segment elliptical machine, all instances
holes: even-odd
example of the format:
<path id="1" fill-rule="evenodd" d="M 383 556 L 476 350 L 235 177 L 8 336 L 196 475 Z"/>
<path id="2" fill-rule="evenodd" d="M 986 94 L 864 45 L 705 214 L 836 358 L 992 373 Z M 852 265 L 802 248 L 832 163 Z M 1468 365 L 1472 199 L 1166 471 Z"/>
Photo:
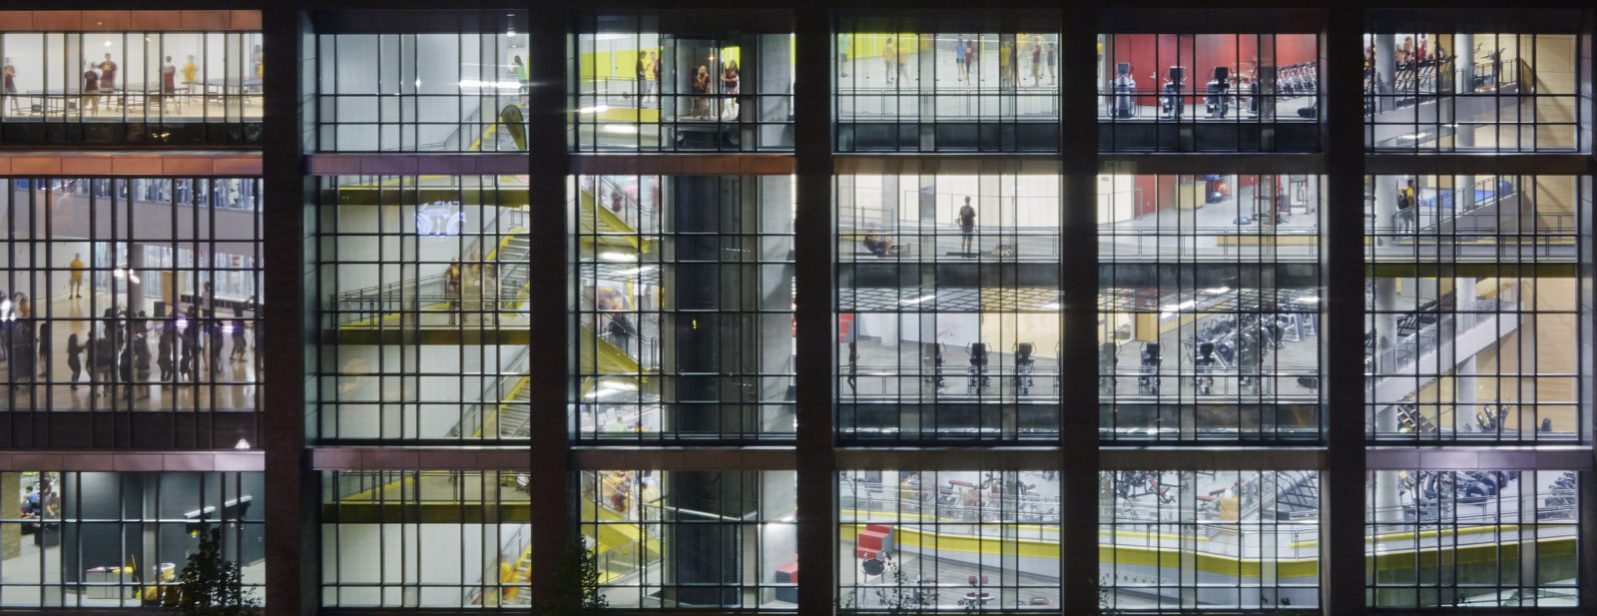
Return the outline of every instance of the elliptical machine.
<path id="1" fill-rule="evenodd" d="M 1168 79 L 1163 85 L 1163 95 L 1161 99 L 1161 112 L 1168 117 L 1179 120 L 1183 114 L 1183 105 L 1181 99 L 1181 91 L 1184 74 L 1184 66 L 1170 66 L 1168 72 Z"/>
<path id="2" fill-rule="evenodd" d="M 987 345 L 981 342 L 974 342 L 968 348 L 969 362 L 967 388 L 970 393 L 980 395 L 990 384 L 990 377 L 987 373 L 989 362 L 989 356 Z"/>
<path id="3" fill-rule="evenodd" d="M 1100 346 L 1099 361 L 1100 371 L 1099 386 L 1100 394 L 1114 394 L 1116 389 L 1116 373 L 1118 361 L 1118 345 L 1112 341 L 1105 341 Z"/>
<path id="4" fill-rule="evenodd" d="M 1034 384 L 1035 357 L 1033 355 L 1033 344 L 1028 342 L 1017 343 L 1015 358 L 1016 372 L 1016 384 L 1018 395 L 1023 396 L 1029 395 L 1030 391 Z"/>
<path id="5" fill-rule="evenodd" d="M 1214 380 L 1212 373 L 1217 360 L 1214 355 L 1215 351 L 1215 343 L 1206 340 L 1197 343 L 1194 362 L 1196 376 L 1194 383 L 1197 395 L 1207 395 L 1211 393 Z"/>
<path id="6" fill-rule="evenodd" d="M 1139 393 L 1146 395 L 1157 395 L 1159 390 L 1159 377 L 1158 372 L 1161 361 L 1160 356 L 1160 345 L 1156 342 L 1147 342 L 1141 352 L 1141 374 L 1138 379 Z"/>
<path id="7" fill-rule="evenodd" d="M 1226 118 L 1229 110 L 1229 100 L 1228 93 L 1230 88 L 1228 67 L 1220 66 L 1213 68 L 1213 77 L 1206 85 L 1205 108 L 1209 118 Z"/>
<path id="8" fill-rule="evenodd" d="M 1133 107 L 1136 84 L 1134 78 L 1131 74 L 1131 63 L 1116 63 L 1116 76 L 1112 86 L 1113 94 L 1112 99 L 1113 116 L 1119 118 L 1131 118 L 1134 114 Z"/>

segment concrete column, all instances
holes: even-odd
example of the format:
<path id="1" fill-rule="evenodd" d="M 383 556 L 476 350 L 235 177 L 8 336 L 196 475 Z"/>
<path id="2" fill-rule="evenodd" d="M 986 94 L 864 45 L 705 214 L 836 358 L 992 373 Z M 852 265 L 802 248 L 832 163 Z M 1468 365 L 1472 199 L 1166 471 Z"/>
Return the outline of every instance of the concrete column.
<path id="1" fill-rule="evenodd" d="M 1376 46 L 1376 59 L 1375 63 L 1377 90 L 1378 94 L 1394 94 L 1393 83 L 1396 70 L 1395 53 L 1395 34 L 1377 34 L 1375 38 Z M 1389 103 L 1382 101 L 1377 101 L 1377 112 L 1386 110 Z"/>

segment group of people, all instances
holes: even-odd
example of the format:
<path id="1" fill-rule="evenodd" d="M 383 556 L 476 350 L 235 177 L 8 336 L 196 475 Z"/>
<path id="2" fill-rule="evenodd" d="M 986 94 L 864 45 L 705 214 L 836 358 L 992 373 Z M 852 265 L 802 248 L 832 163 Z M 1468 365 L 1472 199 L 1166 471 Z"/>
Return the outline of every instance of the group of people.
<path id="1" fill-rule="evenodd" d="M 692 95 L 687 116 L 691 119 L 707 120 L 736 118 L 738 111 L 737 97 L 740 93 L 740 69 L 737 61 L 733 60 L 726 63 L 720 75 L 720 94 L 728 97 L 723 107 L 712 105 L 712 100 L 715 94 L 711 77 L 708 67 L 704 65 L 698 66 L 690 86 Z"/>
<path id="2" fill-rule="evenodd" d="M 184 313 L 152 320 L 146 311 L 107 307 L 98 322 L 90 324 L 87 336 L 74 332 L 67 337 L 64 352 L 70 389 L 77 392 L 86 372 L 92 398 L 99 398 L 102 392 L 129 402 L 151 398 L 149 384 L 164 388 L 205 380 L 202 370 L 208 372 L 210 381 L 216 381 L 224 366 L 223 347 L 231 346 L 226 363 L 249 362 L 250 327 L 244 313 L 254 301 L 234 305 L 234 316 L 230 319 L 216 315 L 216 309 L 206 309 L 202 315 L 200 305 L 190 304 Z M 4 303 L 5 318 L 0 329 L 0 360 L 7 364 L 5 380 L 10 383 L 50 382 L 56 349 L 52 320 L 34 319 L 26 297 L 20 293 Z M 70 300 L 81 298 L 81 269 L 74 268 Z M 152 379 L 152 367 L 159 370 L 158 378 Z M 206 283 L 206 297 L 210 297 L 210 283 Z M 153 338 L 155 351 L 150 351 Z M 202 368 L 201 357 L 207 358 Z"/>
<path id="3" fill-rule="evenodd" d="M 444 274 L 443 281 L 446 306 L 449 317 L 449 325 L 464 324 L 473 324 L 479 321 L 486 325 L 497 325 L 498 311 L 512 307 L 507 303 L 513 300 L 513 296 L 507 298 L 501 291 L 497 263 L 485 263 L 474 254 L 463 267 L 459 259 L 452 259 Z"/>
<path id="4" fill-rule="evenodd" d="M 1027 85 L 1039 88 L 1045 75 L 1050 81 L 1049 85 L 1057 85 L 1058 48 L 1055 42 L 1046 40 L 1039 33 L 1029 36 L 1022 34 L 1011 40 L 1002 40 L 998 45 L 999 82 L 1000 88 L 1013 88 Z M 969 38 L 960 34 L 952 44 L 957 83 L 973 83 L 981 80 L 980 72 L 981 44 L 978 37 Z M 881 55 L 887 85 L 898 84 L 910 78 L 906 52 L 901 49 L 895 37 L 888 37 L 882 46 Z M 1028 60 L 1029 84 L 1024 80 L 1020 71 L 1022 57 Z M 840 77 L 849 77 L 846 68 L 848 51 L 845 47 L 840 56 L 845 67 L 839 71 Z M 840 45 L 851 45 L 852 37 L 840 38 Z"/>
<path id="5" fill-rule="evenodd" d="M 80 86 L 83 99 L 83 111 L 97 115 L 100 110 L 100 99 L 104 96 L 113 96 L 117 91 L 117 80 L 118 66 L 111 53 L 105 53 L 102 61 L 86 63 Z M 163 112 L 168 111 L 170 103 L 177 100 L 178 76 L 181 69 L 184 87 L 192 92 L 198 78 L 198 68 L 193 55 L 188 55 L 185 64 L 179 69 L 173 62 L 173 56 L 166 55 L 160 73 L 160 88 L 156 97 Z M 15 71 L 8 59 L 6 66 L 8 88 Z"/>

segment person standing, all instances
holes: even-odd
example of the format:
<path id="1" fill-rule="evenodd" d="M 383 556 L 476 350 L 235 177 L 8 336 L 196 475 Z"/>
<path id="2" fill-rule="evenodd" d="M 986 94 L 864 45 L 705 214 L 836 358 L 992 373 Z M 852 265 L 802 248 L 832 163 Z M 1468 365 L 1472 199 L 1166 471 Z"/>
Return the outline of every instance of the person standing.
<path id="1" fill-rule="evenodd" d="M 99 89 L 104 92 L 113 93 L 116 89 L 116 82 L 118 66 L 112 59 L 112 53 L 105 53 L 103 61 L 98 64 L 100 72 Z"/>
<path id="2" fill-rule="evenodd" d="M 40 367 L 39 378 L 46 379 L 49 377 L 52 340 L 52 330 L 51 323 L 47 320 L 40 324 L 38 333 L 37 350 Z"/>
<path id="3" fill-rule="evenodd" d="M 1040 80 L 1042 73 L 1042 60 L 1043 50 L 1042 37 L 1039 35 L 1033 35 L 1030 47 L 1031 56 L 1030 54 L 1031 75 L 1034 86 L 1040 86 Z"/>
<path id="4" fill-rule="evenodd" d="M 1050 85 L 1057 85 L 1057 58 L 1058 52 L 1056 43 L 1052 41 L 1046 42 L 1046 59 L 1050 81 Z"/>
<path id="5" fill-rule="evenodd" d="M 530 82 L 528 70 L 522 59 L 518 54 L 513 57 L 513 73 L 518 82 L 521 89 L 524 93 Z"/>
<path id="6" fill-rule="evenodd" d="M 888 37 L 882 49 L 882 58 L 884 65 L 884 71 L 887 84 L 893 84 L 895 76 L 898 74 L 897 63 L 897 50 L 893 37 Z"/>
<path id="7" fill-rule="evenodd" d="M 966 46 L 966 42 L 962 34 L 956 39 L 955 48 L 955 57 L 956 69 L 958 81 L 963 82 L 967 81 L 969 73 L 967 63 Z"/>
<path id="8" fill-rule="evenodd" d="M 1416 229 L 1414 213 L 1418 205 L 1417 200 L 1417 193 L 1414 179 L 1409 179 L 1404 187 L 1400 188 L 1398 193 L 1396 217 L 1396 225 L 1398 233 L 1408 233 Z"/>
<path id="9" fill-rule="evenodd" d="M 232 345 L 229 355 L 229 362 L 247 360 L 247 348 L 248 346 L 246 336 L 247 331 L 243 319 L 235 319 L 232 324 L 232 330 L 230 334 Z"/>
<path id="10" fill-rule="evenodd" d="M 100 75 L 92 64 L 87 66 L 83 76 L 83 81 L 81 85 L 81 90 L 84 101 L 82 106 L 91 109 L 94 115 L 98 115 L 99 109 L 99 105 Z"/>
<path id="11" fill-rule="evenodd" d="M 5 95 L 7 105 L 12 112 L 16 112 L 20 111 L 20 105 L 18 101 L 16 85 L 15 86 L 16 69 L 8 56 L 4 61 L 0 74 L 3 74 L 3 88 L 0 88 L 0 93 Z"/>
<path id="12" fill-rule="evenodd" d="M 966 196 L 957 216 L 957 222 L 961 232 L 961 252 L 968 256 L 971 252 L 976 222 L 976 211 L 970 203 L 970 197 Z"/>
<path id="13" fill-rule="evenodd" d="M 735 120 L 738 112 L 737 98 L 740 93 L 740 72 L 738 62 L 734 60 L 727 64 L 721 77 L 723 92 L 727 97 L 727 105 L 723 116 Z"/>
<path id="14" fill-rule="evenodd" d="M 461 267 L 458 259 L 452 259 L 444 274 L 444 291 L 446 302 L 446 309 L 449 314 L 449 325 L 456 325 L 457 317 L 461 307 Z"/>
<path id="15" fill-rule="evenodd" d="M 72 333 L 69 337 L 66 350 L 67 354 L 67 363 L 71 373 L 71 381 L 70 389 L 74 391 L 78 389 L 77 383 L 80 378 L 82 371 L 82 354 L 85 349 L 80 343 L 79 337 L 77 333 Z"/>
<path id="16" fill-rule="evenodd" d="M 81 289 L 84 277 L 85 269 L 85 265 L 81 258 L 81 253 L 75 253 L 73 258 L 69 263 L 69 299 L 73 299 L 82 298 Z"/>
<path id="17" fill-rule="evenodd" d="M 710 75 L 706 66 L 700 65 L 697 69 L 692 84 L 693 101 L 691 105 L 695 119 L 709 119 L 709 100 L 711 85 Z"/>
<path id="18" fill-rule="evenodd" d="M 168 323 L 162 327 L 161 333 L 158 339 L 157 357 L 156 361 L 159 372 L 159 377 L 163 387 L 168 385 L 175 379 L 173 374 L 175 347 L 176 342 L 172 326 Z"/>
<path id="19" fill-rule="evenodd" d="M 172 60 L 172 56 L 166 56 L 165 61 L 161 73 L 161 109 L 164 114 L 176 93 L 176 76 L 177 70 Z"/>

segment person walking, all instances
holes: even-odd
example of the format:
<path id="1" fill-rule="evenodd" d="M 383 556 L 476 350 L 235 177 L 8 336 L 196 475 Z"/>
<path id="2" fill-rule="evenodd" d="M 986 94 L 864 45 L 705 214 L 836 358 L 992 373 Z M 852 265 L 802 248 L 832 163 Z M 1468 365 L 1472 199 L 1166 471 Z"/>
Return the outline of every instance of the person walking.
<path id="1" fill-rule="evenodd" d="M 967 64 L 967 56 L 966 41 L 962 34 L 956 40 L 954 49 L 957 77 L 959 82 L 965 82 L 968 80 L 969 72 Z"/>
<path id="2" fill-rule="evenodd" d="M 964 204 L 959 210 L 957 216 L 957 223 L 961 232 L 961 252 L 970 257 L 976 222 L 976 211 L 970 203 L 970 197 L 966 196 L 964 200 Z"/>
<path id="3" fill-rule="evenodd" d="M 69 264 L 69 299 L 77 299 L 82 297 L 81 289 L 85 273 L 85 265 L 81 258 L 81 253 L 75 253 L 73 258 Z"/>
<path id="4" fill-rule="evenodd" d="M 882 49 L 882 58 L 884 65 L 884 71 L 887 84 L 893 84 L 895 76 L 898 72 L 897 65 L 897 48 L 892 37 L 888 37 Z"/>
<path id="5" fill-rule="evenodd" d="M 1407 179 L 1407 185 L 1399 189 L 1397 199 L 1397 210 L 1394 214 L 1394 225 L 1398 233 L 1409 233 L 1416 229 L 1414 212 L 1417 208 L 1417 193 L 1414 179 Z"/>
<path id="6" fill-rule="evenodd" d="M 51 324 L 48 320 L 39 325 L 37 345 L 38 349 L 37 351 L 40 368 L 39 377 L 42 379 L 48 379 L 50 370 L 50 360 L 52 343 Z"/>
<path id="7" fill-rule="evenodd" d="M 461 306 L 461 267 L 458 259 L 452 259 L 444 274 L 444 292 L 446 303 L 446 310 L 449 314 L 449 325 L 453 326 L 457 323 L 457 319 Z"/>
<path id="8" fill-rule="evenodd" d="M 85 349 L 80 343 L 79 337 L 77 333 L 72 333 L 69 337 L 66 350 L 67 354 L 67 364 L 71 372 L 70 389 L 75 392 L 78 388 L 78 384 L 82 371 L 82 355 Z"/>

